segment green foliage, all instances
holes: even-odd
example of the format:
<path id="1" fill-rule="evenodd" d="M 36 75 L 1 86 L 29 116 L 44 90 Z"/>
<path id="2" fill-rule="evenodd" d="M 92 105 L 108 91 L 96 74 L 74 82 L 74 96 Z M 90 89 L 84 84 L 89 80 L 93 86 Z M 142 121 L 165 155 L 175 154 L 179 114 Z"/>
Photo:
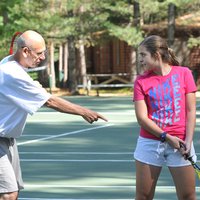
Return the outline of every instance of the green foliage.
<path id="1" fill-rule="evenodd" d="M 13 34 L 18 31 L 22 32 L 25 30 L 30 29 L 39 31 L 45 38 L 60 42 L 65 40 L 69 37 L 73 37 L 77 43 L 81 39 L 84 44 L 88 46 L 95 45 L 112 35 L 126 41 L 130 44 L 134 43 L 132 35 L 135 33 L 133 28 L 128 28 L 133 20 L 133 6 L 130 5 L 128 1 L 120 0 L 79 0 L 59 0 L 55 1 L 41 0 L 28 0 L 25 4 L 23 0 L 14 1 L 16 0 L 10 0 L 11 3 L 8 6 L 7 11 L 9 22 L 1 25 L 3 31 L 0 43 L 0 57 L 5 56 L 5 49 L 1 48 L 4 44 L 9 44 Z M 6 7 L 6 1 L 2 1 L 2 6 Z M 6 46 L 6 55 L 9 48 L 10 47 Z M 112 30 L 115 29 L 115 35 Z"/>
<path id="2" fill-rule="evenodd" d="M 108 24 L 115 24 L 118 26 L 122 26 L 130 23 L 132 19 L 133 11 L 129 4 L 123 1 L 115 1 L 109 0 L 111 1 L 104 0 L 100 1 L 94 0 L 84 6 L 84 12 L 79 12 L 77 16 L 76 14 L 77 20 L 77 25 L 75 31 L 78 34 L 73 36 L 78 36 L 77 39 L 81 38 L 85 45 L 88 46 L 92 46 L 97 44 L 103 40 L 105 40 L 110 37 L 109 28 Z"/>
<path id="3" fill-rule="evenodd" d="M 132 46 L 137 47 L 139 43 L 143 40 L 142 32 L 137 29 L 138 28 L 127 26 L 128 27 L 123 27 L 119 26 L 109 23 L 107 24 L 109 33 L 111 36 L 115 36 L 116 38 L 120 38 L 122 40 L 127 42 L 128 44 L 128 45 Z"/>
<path id="4" fill-rule="evenodd" d="M 3 18 L 4 17 L 0 16 L 0 25 L 2 28 L 3 24 Z"/>
<path id="5" fill-rule="evenodd" d="M 188 48 L 191 48 L 200 46 L 200 37 L 194 38 L 195 37 L 191 37 L 188 41 L 188 45 L 187 43 Z"/>
<path id="6" fill-rule="evenodd" d="M 29 72 L 30 77 L 34 80 L 38 80 L 38 72 Z"/>
<path id="7" fill-rule="evenodd" d="M 39 31 L 42 34 L 47 37 L 54 37 L 52 36 L 58 37 L 62 37 L 66 36 L 69 31 L 71 31 L 72 30 L 65 31 L 66 24 L 65 20 L 61 15 L 61 14 L 56 12 L 56 10 L 51 10 L 51 8 L 49 4 L 46 5 L 46 2 L 43 0 L 44 1 L 34 0 L 36 1 L 31 1 L 23 6 L 22 5 L 23 3 L 20 4 L 16 4 L 10 11 L 10 17 L 11 19 L 15 19 L 14 21 L 15 27 L 18 27 L 18 29 L 25 30 L 30 29 Z"/>
<path id="8" fill-rule="evenodd" d="M 52 40 L 55 42 L 60 42 L 64 41 L 69 37 L 74 39 L 77 45 L 80 40 L 87 46 L 95 45 L 112 36 L 116 37 L 127 42 L 130 45 L 136 46 L 142 40 L 142 33 L 140 29 L 133 26 L 133 0 L 55 0 L 0 0 L 0 34 L 1 38 L 0 43 L 0 59 L 8 54 L 11 39 L 15 32 L 19 31 L 22 32 L 28 29 L 38 30 L 47 40 Z M 173 3 L 177 6 L 178 14 L 190 11 L 199 10 L 199 0 L 138 0 L 140 7 L 141 19 L 145 24 L 154 23 L 167 19 L 167 14 L 168 4 Z"/>
<path id="9" fill-rule="evenodd" d="M 140 7 L 141 17 L 143 21 L 145 24 L 154 23 L 165 20 L 167 20 L 168 14 L 167 12 L 169 3 L 174 3 L 172 4 L 176 5 L 177 10 L 176 15 L 178 16 L 182 15 L 186 13 L 190 13 L 193 11 L 198 11 L 200 8 L 200 1 L 198 0 L 147 0 L 149 1 L 143 0 L 136 1 L 140 3 Z"/>

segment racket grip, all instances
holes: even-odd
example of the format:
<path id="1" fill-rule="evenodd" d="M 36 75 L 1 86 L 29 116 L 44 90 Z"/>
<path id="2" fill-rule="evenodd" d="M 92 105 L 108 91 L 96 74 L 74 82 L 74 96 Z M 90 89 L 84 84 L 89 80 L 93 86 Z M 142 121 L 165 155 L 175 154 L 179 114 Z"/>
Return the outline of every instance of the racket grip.
<path id="1" fill-rule="evenodd" d="M 180 143 L 180 148 L 184 149 L 185 151 L 186 149 L 186 148 L 185 144 L 184 144 L 180 142 L 179 145 Z M 186 160 L 187 160 L 191 157 L 190 156 L 188 153 L 183 155 Z"/>
<path id="2" fill-rule="evenodd" d="M 186 150 L 186 146 L 181 142 L 179 142 L 180 148 L 184 148 L 182 149 Z"/>

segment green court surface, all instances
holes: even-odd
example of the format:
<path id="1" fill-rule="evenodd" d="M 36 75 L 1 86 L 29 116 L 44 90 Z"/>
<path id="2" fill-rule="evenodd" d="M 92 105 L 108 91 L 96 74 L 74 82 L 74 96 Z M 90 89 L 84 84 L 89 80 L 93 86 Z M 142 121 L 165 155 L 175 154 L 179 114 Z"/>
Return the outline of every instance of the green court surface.
<path id="1" fill-rule="evenodd" d="M 66 97 L 70 101 L 95 110 L 99 112 L 108 118 L 109 122 L 104 122 L 100 120 L 93 124 L 89 124 L 78 116 L 60 113 L 44 107 L 39 110 L 35 115 L 28 117 L 28 121 L 23 134 L 17 141 L 20 154 L 25 189 L 20 192 L 19 200 L 104 200 L 108 199 L 133 200 L 135 193 L 135 169 L 133 153 L 138 135 L 139 129 L 134 112 L 134 108 L 131 96 L 125 97 L 84 97 Z M 155 200 L 176 200 L 177 198 L 171 176 L 166 167 L 164 167 L 160 176 L 156 190 Z M 199 136 L 200 128 L 200 108 L 197 103 L 197 123 L 194 143 L 198 157 L 200 157 L 200 140 Z M 197 195 L 200 200 L 200 183 L 197 179 L 196 185 Z"/>

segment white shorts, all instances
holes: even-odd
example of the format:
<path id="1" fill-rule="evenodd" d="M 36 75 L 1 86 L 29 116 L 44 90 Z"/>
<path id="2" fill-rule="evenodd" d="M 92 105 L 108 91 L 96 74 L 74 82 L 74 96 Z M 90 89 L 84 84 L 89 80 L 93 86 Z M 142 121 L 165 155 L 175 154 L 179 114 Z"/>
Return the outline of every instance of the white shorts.
<path id="1" fill-rule="evenodd" d="M 18 151 L 16 141 L 15 139 L 1 138 L 0 139 L 0 194 L 2 193 L 6 193 L 18 191 L 21 189 L 23 189 L 23 182 L 22 178 L 20 165 Z"/>
<path id="2" fill-rule="evenodd" d="M 165 165 L 169 167 L 178 167 L 191 165 L 192 164 L 188 161 L 184 159 L 184 158 L 178 150 L 173 148 L 166 142 L 163 143 L 158 140 L 156 140 L 145 138 L 139 136 L 134 154 L 134 158 L 139 161 L 150 165 L 158 166 L 160 167 Z M 197 158 L 195 152 L 193 144 L 192 145 L 190 153 L 190 154 L 195 162 L 196 162 Z"/>

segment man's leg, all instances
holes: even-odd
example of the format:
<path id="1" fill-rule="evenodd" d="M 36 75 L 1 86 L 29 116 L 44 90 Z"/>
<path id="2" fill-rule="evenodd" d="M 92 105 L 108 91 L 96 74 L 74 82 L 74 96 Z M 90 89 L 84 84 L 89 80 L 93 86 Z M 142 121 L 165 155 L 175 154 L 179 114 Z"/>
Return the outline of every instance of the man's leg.
<path id="1" fill-rule="evenodd" d="M 18 198 L 18 192 L 10 192 L 12 193 L 8 193 L 0 194 L 0 200 L 17 200 Z"/>

